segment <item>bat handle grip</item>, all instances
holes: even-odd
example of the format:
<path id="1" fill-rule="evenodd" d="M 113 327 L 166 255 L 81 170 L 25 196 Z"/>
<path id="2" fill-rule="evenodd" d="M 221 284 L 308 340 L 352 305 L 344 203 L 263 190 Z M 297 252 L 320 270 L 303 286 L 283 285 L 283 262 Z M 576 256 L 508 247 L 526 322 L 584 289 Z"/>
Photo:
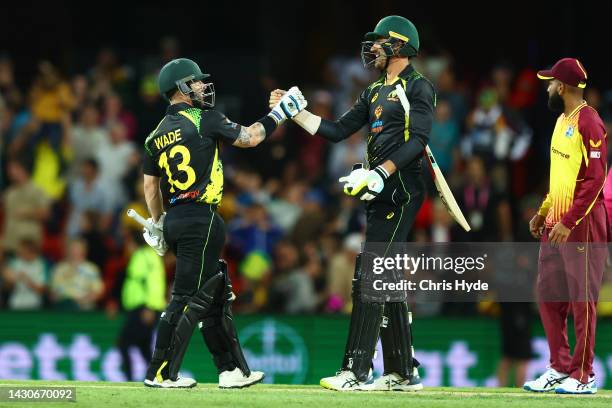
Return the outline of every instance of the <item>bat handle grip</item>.
<path id="1" fill-rule="evenodd" d="M 133 219 L 144 227 L 148 229 L 149 231 L 153 231 L 153 225 L 145 219 L 139 214 L 134 210 L 130 208 L 129 210 L 128 208 L 127 214 L 129 217 Z"/>

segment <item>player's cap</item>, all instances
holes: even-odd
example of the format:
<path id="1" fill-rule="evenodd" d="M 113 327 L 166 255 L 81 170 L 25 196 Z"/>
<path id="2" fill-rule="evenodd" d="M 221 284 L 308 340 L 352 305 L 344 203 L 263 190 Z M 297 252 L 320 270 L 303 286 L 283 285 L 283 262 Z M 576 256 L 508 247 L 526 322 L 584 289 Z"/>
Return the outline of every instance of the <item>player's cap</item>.
<path id="1" fill-rule="evenodd" d="M 542 70 L 537 73 L 538 79 L 547 80 L 556 79 L 568 85 L 581 88 L 586 88 L 587 73 L 584 67 L 577 59 L 571 58 L 563 58 L 553 65 L 552 69 L 546 70 Z"/>

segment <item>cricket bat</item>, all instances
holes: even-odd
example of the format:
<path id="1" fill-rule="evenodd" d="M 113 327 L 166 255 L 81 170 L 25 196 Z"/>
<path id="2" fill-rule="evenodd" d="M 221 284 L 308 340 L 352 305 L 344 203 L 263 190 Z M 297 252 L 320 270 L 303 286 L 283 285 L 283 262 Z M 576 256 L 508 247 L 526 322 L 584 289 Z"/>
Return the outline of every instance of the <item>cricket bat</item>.
<path id="1" fill-rule="evenodd" d="M 425 150 L 428 161 L 427 161 L 437 190 L 441 199 L 448 211 L 455 220 L 464 230 L 469 232 L 471 228 L 468 223 L 457 203 L 441 171 L 429 146 L 426 146 Z M 404 90 L 401 84 L 396 85 L 397 95 L 405 111 L 405 115 L 409 117 L 410 105 Z"/>
<path id="2" fill-rule="evenodd" d="M 127 215 L 131 218 L 133 219 L 145 228 L 151 233 L 155 231 L 155 227 L 149 222 L 145 219 L 137 212 L 131 208 L 127 210 Z"/>

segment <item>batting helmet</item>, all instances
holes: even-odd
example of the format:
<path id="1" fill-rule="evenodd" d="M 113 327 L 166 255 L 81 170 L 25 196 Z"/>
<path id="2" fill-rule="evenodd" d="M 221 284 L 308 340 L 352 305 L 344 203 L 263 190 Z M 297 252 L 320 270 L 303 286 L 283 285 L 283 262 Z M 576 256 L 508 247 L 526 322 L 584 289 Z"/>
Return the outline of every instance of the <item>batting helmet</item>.
<path id="1" fill-rule="evenodd" d="M 187 58 L 179 58 L 171 61 L 164 65 L 160 71 L 158 78 L 158 84 L 161 95 L 168 101 L 168 93 L 173 90 L 179 90 L 188 96 L 192 91 L 188 84 L 191 81 L 195 81 L 204 79 L 211 76 L 209 74 L 203 73 L 197 63 Z"/>
<path id="2" fill-rule="evenodd" d="M 419 49 L 419 35 L 416 27 L 411 21 L 401 16 L 392 15 L 382 18 L 377 24 L 373 32 L 366 33 L 365 40 L 369 41 L 373 41 L 380 38 L 389 38 L 403 41 L 404 44 L 399 51 L 398 55 L 409 57 L 417 56 Z"/>

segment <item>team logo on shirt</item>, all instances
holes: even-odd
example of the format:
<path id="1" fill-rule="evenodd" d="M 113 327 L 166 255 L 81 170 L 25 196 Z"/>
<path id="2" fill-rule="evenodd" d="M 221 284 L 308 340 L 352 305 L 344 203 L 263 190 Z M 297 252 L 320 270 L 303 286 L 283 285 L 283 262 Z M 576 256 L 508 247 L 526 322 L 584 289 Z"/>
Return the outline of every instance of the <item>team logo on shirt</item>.
<path id="1" fill-rule="evenodd" d="M 371 132 L 374 133 L 378 133 L 382 131 L 384 127 L 384 121 L 381 120 L 380 117 L 382 113 L 383 109 L 381 105 L 378 105 L 375 109 L 374 114 L 376 118 L 376 119 L 371 125 Z"/>
<path id="2" fill-rule="evenodd" d="M 396 102 L 398 101 L 397 92 L 396 90 L 392 90 L 387 96 L 387 100 L 390 101 Z"/>
<path id="3" fill-rule="evenodd" d="M 565 136 L 569 138 L 571 138 L 573 136 L 574 132 L 574 127 L 570 125 L 566 131 Z"/>
<path id="4" fill-rule="evenodd" d="M 381 105 L 378 105 L 375 110 L 374 112 L 376 119 L 379 119 L 382 113 L 383 109 Z"/>

